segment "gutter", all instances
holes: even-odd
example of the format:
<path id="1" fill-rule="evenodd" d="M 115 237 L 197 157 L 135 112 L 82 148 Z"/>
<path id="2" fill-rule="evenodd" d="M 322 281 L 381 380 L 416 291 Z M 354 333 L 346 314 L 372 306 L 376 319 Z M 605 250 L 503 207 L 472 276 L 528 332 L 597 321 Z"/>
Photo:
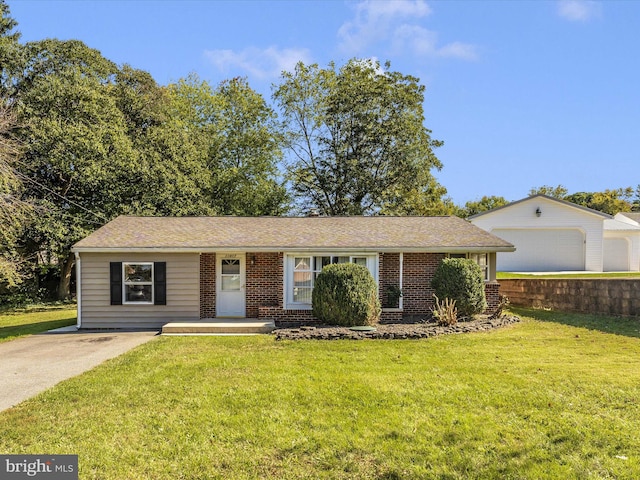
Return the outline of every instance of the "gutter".
<path id="1" fill-rule="evenodd" d="M 81 261 L 80 254 L 77 250 L 74 254 L 75 256 L 76 280 L 76 287 L 77 309 L 77 329 L 80 329 L 82 324 L 82 284 L 81 265 Z"/>
<path id="2" fill-rule="evenodd" d="M 487 245 L 485 246 L 468 246 L 404 247 L 363 247 L 354 246 L 344 247 L 337 246 L 329 247 L 289 247 L 285 246 L 271 247 L 248 246 L 190 247 L 137 247 L 133 246 L 125 247 L 76 247 L 72 249 L 75 254 L 84 253 L 149 253 L 153 254 L 160 253 L 207 253 L 226 252 L 230 253 L 239 252 L 279 252 L 302 253 L 330 253 L 341 252 L 374 253 L 462 253 L 473 252 L 477 253 L 498 252 L 512 252 L 516 250 L 513 245 Z"/>

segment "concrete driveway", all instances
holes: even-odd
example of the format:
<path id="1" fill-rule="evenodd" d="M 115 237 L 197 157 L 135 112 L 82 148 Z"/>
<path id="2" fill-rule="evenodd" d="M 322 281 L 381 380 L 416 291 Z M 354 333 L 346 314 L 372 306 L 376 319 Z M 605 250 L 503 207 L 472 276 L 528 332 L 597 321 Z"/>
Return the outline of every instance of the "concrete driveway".
<path id="1" fill-rule="evenodd" d="M 62 333 L 43 333 L 0 343 L 0 411 L 7 409 L 53 386 L 61 381 L 80 374 L 111 358 L 116 357 L 154 338 L 159 333 L 155 331 L 136 332 L 122 331 L 115 332 L 109 331 L 93 332 L 74 331 Z"/>

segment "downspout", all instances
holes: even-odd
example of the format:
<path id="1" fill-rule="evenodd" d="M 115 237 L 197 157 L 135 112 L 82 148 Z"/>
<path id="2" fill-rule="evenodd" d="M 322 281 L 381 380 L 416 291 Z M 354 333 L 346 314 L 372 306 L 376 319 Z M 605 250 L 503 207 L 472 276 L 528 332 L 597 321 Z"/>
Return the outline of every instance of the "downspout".
<path id="1" fill-rule="evenodd" d="M 403 284 L 403 252 L 399 252 L 399 287 L 401 292 L 402 292 Z M 402 293 L 399 299 L 398 306 L 400 310 L 403 310 L 403 296 Z"/>
<path id="2" fill-rule="evenodd" d="M 76 287 L 77 309 L 77 329 L 80 329 L 82 324 L 82 287 L 81 264 L 81 260 L 79 252 L 74 252 L 75 254 L 76 281 Z"/>

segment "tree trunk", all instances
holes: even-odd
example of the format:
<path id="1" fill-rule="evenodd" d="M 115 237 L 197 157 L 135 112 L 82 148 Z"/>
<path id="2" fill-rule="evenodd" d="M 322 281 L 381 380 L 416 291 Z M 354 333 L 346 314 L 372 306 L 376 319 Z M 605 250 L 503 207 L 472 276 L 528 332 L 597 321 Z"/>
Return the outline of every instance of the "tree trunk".
<path id="1" fill-rule="evenodd" d="M 75 258 L 74 254 L 70 252 L 65 260 L 61 261 L 60 266 L 60 278 L 57 290 L 57 300 L 68 300 L 71 296 L 70 288 L 71 278 L 72 272 L 75 265 Z"/>

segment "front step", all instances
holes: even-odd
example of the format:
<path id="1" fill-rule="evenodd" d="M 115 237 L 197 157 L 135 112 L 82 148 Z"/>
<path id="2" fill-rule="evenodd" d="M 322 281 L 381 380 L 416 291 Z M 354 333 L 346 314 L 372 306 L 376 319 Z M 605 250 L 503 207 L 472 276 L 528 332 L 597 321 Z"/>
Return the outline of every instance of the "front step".
<path id="1" fill-rule="evenodd" d="M 223 319 L 219 320 L 213 319 L 207 319 L 202 321 L 190 322 L 171 322 L 164 325 L 161 331 L 161 335 L 243 335 L 266 334 L 271 333 L 275 328 L 275 323 L 272 321 L 265 321 L 254 319 L 240 319 L 236 320 L 228 319 Z"/>

